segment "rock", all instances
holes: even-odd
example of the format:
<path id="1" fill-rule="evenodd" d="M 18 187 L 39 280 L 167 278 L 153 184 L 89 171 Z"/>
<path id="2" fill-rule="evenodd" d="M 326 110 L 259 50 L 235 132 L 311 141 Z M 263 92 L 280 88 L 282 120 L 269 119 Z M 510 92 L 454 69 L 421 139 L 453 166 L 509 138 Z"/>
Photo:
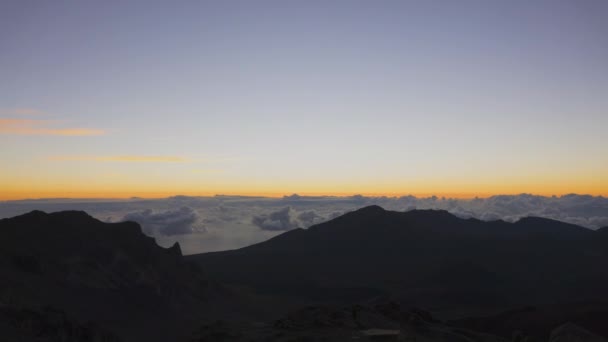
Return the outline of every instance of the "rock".
<path id="1" fill-rule="evenodd" d="M 607 342 L 607 340 L 602 337 L 595 334 L 575 324 L 569 322 L 562 325 L 554 329 L 551 333 L 550 342 Z"/>

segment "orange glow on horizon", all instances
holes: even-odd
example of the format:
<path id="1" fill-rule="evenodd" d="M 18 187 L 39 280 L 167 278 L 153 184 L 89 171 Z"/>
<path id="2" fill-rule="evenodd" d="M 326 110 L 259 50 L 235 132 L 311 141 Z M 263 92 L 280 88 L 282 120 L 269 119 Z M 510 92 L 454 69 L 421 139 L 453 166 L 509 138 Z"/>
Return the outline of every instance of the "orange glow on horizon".
<path id="1" fill-rule="evenodd" d="M 184 168 L 179 157 L 146 157 L 128 158 L 124 157 L 111 157 L 107 160 L 152 161 L 172 161 L 161 166 L 150 167 L 145 163 L 128 164 L 139 169 L 135 172 L 123 172 L 113 166 L 103 169 L 103 163 L 87 172 L 80 168 L 72 168 L 70 173 L 64 173 L 62 168 L 48 168 L 42 177 L 32 174 L 26 169 L 20 174 L 4 174 L 0 181 L 0 200 L 9 200 L 43 198 L 114 198 L 121 199 L 133 197 L 152 198 L 161 198 L 178 195 L 197 196 L 213 196 L 217 194 L 274 197 L 296 194 L 304 196 L 349 196 L 356 195 L 397 197 L 411 195 L 418 197 L 432 196 L 465 199 L 526 193 L 545 196 L 559 196 L 573 193 L 597 196 L 608 196 L 608 179 L 596 177 L 583 173 L 554 175 L 541 174 L 524 176 L 491 176 L 413 177 L 409 179 L 379 179 L 374 181 L 352 178 L 335 179 L 325 178 L 295 178 L 274 179 L 231 174 L 213 169 L 213 172 L 193 172 L 189 166 Z"/>
<path id="2" fill-rule="evenodd" d="M 391 192 L 343 191 L 337 192 L 273 191 L 253 191 L 249 190 L 235 191 L 162 191 L 135 190 L 131 191 L 93 190 L 82 190 L 80 191 L 19 191 L 7 192 L 3 191 L 0 195 L 0 200 L 4 201 L 32 199 L 59 198 L 69 198 L 73 199 L 84 198 L 109 199 L 125 199 L 136 197 L 147 199 L 158 199 L 181 195 L 188 196 L 194 196 L 210 197 L 218 195 L 233 196 L 243 196 L 277 198 L 294 194 L 302 196 L 313 196 L 344 197 L 358 195 L 370 197 L 398 197 L 411 195 L 420 198 L 433 196 L 460 199 L 486 198 L 497 195 L 516 195 L 524 193 L 543 196 L 561 196 L 574 193 L 596 196 L 608 196 L 606 192 L 578 191 L 548 192 L 528 191 L 494 192 L 425 192 L 409 191 Z"/>
<path id="3" fill-rule="evenodd" d="M 81 128 L 52 128 L 45 126 L 53 121 L 46 120 L 22 119 L 6 118 L 0 118 L 0 134 L 17 135 L 43 135 L 66 136 L 97 136 L 104 135 L 105 131 L 99 129 Z"/>

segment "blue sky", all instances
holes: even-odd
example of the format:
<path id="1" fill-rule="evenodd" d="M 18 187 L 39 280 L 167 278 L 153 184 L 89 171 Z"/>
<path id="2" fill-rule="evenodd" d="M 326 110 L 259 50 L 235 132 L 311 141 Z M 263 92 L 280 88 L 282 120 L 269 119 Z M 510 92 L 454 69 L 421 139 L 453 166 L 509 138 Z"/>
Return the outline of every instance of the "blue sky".
<path id="1" fill-rule="evenodd" d="M 338 193 L 396 193 L 472 195 L 515 192 L 608 194 L 608 137 L 608 3 L 604 1 L 185 1 L 174 2 L 102 1 L 2 1 L 0 9 L 0 120 L 0 156 L 3 161 L 0 184 L 11 191 L 5 198 L 58 196 L 64 188 L 68 197 L 83 195 L 115 196 L 120 189 L 139 195 L 150 193 Z M 86 129 L 83 134 L 63 134 L 69 129 Z"/>

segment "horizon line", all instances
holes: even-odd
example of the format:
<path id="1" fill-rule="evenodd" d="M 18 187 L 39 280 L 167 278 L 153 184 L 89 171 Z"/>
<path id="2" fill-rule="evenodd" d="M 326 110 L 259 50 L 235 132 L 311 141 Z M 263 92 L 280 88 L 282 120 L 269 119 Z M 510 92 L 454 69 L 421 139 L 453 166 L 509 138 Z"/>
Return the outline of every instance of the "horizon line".
<path id="1" fill-rule="evenodd" d="M 485 199 L 498 196 L 517 196 L 526 195 L 544 197 L 549 198 L 554 197 L 559 198 L 572 195 L 577 196 L 588 196 L 602 198 L 608 197 L 603 194 L 578 193 L 574 192 L 549 194 L 526 192 L 506 193 L 484 194 L 459 194 L 415 193 L 349 193 L 332 194 L 324 193 L 219 193 L 199 193 L 195 194 L 191 193 L 150 193 L 147 195 L 140 193 L 136 194 L 108 196 L 61 196 L 53 195 L 38 197 L 27 196 L 23 197 L 0 197 L 0 202 L 40 201 L 45 200 L 118 200 L 122 201 L 127 200 L 160 200 L 178 197 L 206 198 L 225 197 L 261 198 L 276 199 L 288 199 L 292 196 L 298 196 L 304 198 L 322 197 L 323 198 L 349 198 L 359 196 L 370 198 L 398 198 L 411 196 L 419 199 L 436 197 L 437 199 L 446 200 L 452 199 L 463 200 Z"/>

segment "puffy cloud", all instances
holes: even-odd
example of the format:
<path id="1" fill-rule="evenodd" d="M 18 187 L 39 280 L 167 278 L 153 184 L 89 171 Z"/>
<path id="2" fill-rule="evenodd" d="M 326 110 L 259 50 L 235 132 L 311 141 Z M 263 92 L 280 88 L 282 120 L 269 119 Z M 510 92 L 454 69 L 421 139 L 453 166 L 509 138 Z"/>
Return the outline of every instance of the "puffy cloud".
<path id="1" fill-rule="evenodd" d="M 319 215 L 316 211 L 312 210 L 308 210 L 298 214 L 297 219 L 301 222 L 304 227 L 308 227 L 313 225 L 319 223 L 326 221 L 324 217 Z"/>
<path id="2" fill-rule="evenodd" d="M 502 195 L 468 201 L 460 201 L 462 206 L 473 213 L 475 217 L 482 219 L 502 219 L 508 221 L 513 221 L 525 216 L 536 216 L 549 218 L 592 228 L 598 228 L 604 223 L 608 222 L 608 199 L 600 196 L 578 195 L 567 195 L 559 197 L 555 196 L 549 197 L 526 194 L 518 195 Z"/>
<path id="3" fill-rule="evenodd" d="M 338 211 L 333 211 L 335 212 L 330 213 L 328 217 L 328 220 L 330 220 L 338 217 L 344 214 L 346 212 Z"/>
<path id="4" fill-rule="evenodd" d="M 124 216 L 123 220 L 128 221 L 134 221 L 142 225 L 144 232 L 149 235 L 163 235 L 167 236 L 187 234 L 191 234 L 196 230 L 200 231 L 205 229 L 200 225 L 198 225 L 199 217 L 195 210 L 189 207 L 182 207 L 180 208 L 157 212 L 147 209 L 143 211 L 130 213 Z"/>
<path id="5" fill-rule="evenodd" d="M 272 212 L 253 216 L 252 223 L 263 230 L 274 231 L 284 231 L 299 228 L 307 228 L 313 225 L 327 221 L 329 219 L 339 216 L 339 214 L 331 213 L 324 215 L 319 214 L 316 210 L 311 209 L 297 212 L 292 206 L 287 206 Z"/>
<path id="6" fill-rule="evenodd" d="M 252 223 L 264 230 L 277 231 L 284 231 L 293 229 L 298 227 L 299 223 L 296 218 L 296 213 L 291 206 L 288 206 L 268 214 L 257 215 L 252 218 Z"/>
<path id="7" fill-rule="evenodd" d="M 474 212 L 465 209 L 460 206 L 456 206 L 449 209 L 447 209 L 447 210 L 454 215 L 460 218 L 467 219 L 472 218 L 476 216 Z"/>
<path id="8" fill-rule="evenodd" d="M 477 218 L 483 220 L 496 220 L 515 221 L 524 216 L 539 216 L 571 223 L 594 229 L 608 226 L 608 199 L 600 196 L 572 195 L 549 197 L 526 194 L 515 195 L 502 195 L 485 198 L 463 199 L 406 196 L 400 197 L 378 197 L 356 196 L 348 197 L 291 195 L 283 198 L 272 198 L 237 196 L 192 197 L 188 196 L 178 196 L 162 199 L 96 200 L 56 199 L 12 201 L 0 202 L 0 218 L 18 215 L 35 209 L 51 212 L 63 210 L 83 210 L 100 219 L 110 222 L 132 220 L 140 223 L 147 234 L 154 236 L 159 244 L 169 247 L 178 240 L 185 254 L 238 248 L 266 240 L 282 232 L 299 227 L 306 228 L 367 205 L 376 204 L 388 210 L 403 211 L 417 209 L 443 209 L 463 218 Z"/>
<path id="9" fill-rule="evenodd" d="M 488 221 L 494 221 L 499 220 L 502 218 L 499 214 L 492 212 L 488 212 L 484 213 L 479 217 L 481 220 Z"/>

